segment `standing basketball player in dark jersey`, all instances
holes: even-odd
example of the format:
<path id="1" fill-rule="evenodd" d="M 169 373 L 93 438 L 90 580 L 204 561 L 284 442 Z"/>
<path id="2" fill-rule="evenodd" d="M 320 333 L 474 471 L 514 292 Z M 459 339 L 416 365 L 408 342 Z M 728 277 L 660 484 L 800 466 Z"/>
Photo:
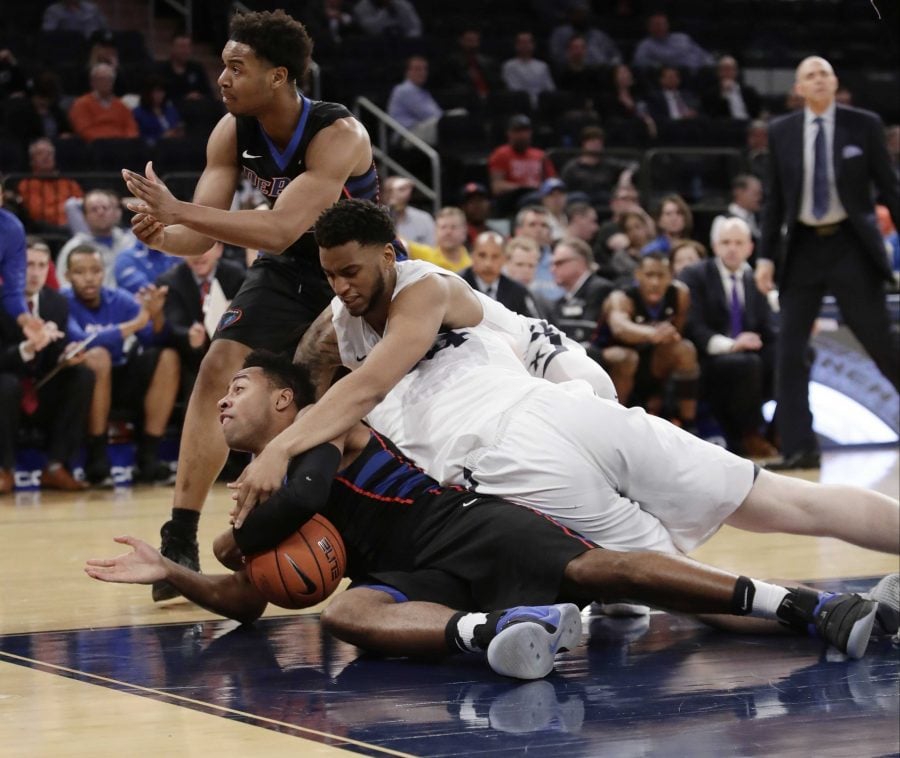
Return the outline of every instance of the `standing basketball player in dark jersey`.
<path id="1" fill-rule="evenodd" d="M 199 514 L 210 488 L 226 459 L 227 448 L 217 424 L 216 403 L 222 388 L 253 347 L 292 352 L 306 328 L 330 301 L 331 291 L 318 263 L 318 250 L 310 229 L 321 212 L 343 196 L 377 200 L 378 184 L 369 138 L 363 126 L 342 105 L 308 100 L 298 90 L 309 64 L 312 42 L 303 26 L 282 11 L 234 15 L 222 57 L 224 68 L 218 80 L 227 113 L 215 127 L 207 144 L 207 164 L 197 184 L 193 202 L 177 201 L 147 164 L 146 176 L 123 170 L 128 189 L 135 197 L 130 206 L 136 213 L 131 224 L 136 236 L 151 247 L 182 256 L 199 255 L 217 241 L 264 251 L 248 272 L 245 283 L 220 321 L 208 354 L 204 357 L 188 406 L 181 441 L 172 517 L 162 528 L 162 554 L 196 570 L 199 566 L 196 537 Z M 245 177 L 268 199 L 270 210 L 228 211 L 240 178 Z M 153 586 L 153 600 L 167 600 L 181 593 L 161 581 Z"/>

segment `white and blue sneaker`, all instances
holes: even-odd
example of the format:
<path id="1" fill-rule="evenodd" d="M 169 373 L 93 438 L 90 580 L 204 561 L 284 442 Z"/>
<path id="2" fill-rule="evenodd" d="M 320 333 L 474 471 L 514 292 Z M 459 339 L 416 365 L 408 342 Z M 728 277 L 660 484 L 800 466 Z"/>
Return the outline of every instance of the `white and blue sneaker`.
<path id="1" fill-rule="evenodd" d="M 895 642 L 900 642 L 900 573 L 895 572 L 885 576 L 869 591 L 861 594 L 862 597 L 877 602 L 878 606 L 873 633 L 878 636 L 892 636 Z"/>
<path id="2" fill-rule="evenodd" d="M 487 648 L 488 663 L 497 674 L 520 679 L 540 679 L 553 670 L 555 653 L 573 649 L 580 641 L 582 630 L 581 613 L 576 605 L 567 603 L 547 606 L 522 606 L 509 609 L 500 618 L 496 626 L 497 631 Z"/>

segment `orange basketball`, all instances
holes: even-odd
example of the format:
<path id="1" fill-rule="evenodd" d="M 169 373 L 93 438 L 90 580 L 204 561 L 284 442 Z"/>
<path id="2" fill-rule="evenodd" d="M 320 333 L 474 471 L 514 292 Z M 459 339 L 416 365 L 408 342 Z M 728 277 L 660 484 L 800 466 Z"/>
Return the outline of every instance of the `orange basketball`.
<path id="1" fill-rule="evenodd" d="M 309 607 L 318 604 L 332 594 L 343 577 L 346 566 L 346 550 L 341 537 L 332 523 L 317 513 L 304 525 L 275 548 L 248 558 L 246 568 L 251 581 L 267 601 L 284 608 L 296 609 Z"/>

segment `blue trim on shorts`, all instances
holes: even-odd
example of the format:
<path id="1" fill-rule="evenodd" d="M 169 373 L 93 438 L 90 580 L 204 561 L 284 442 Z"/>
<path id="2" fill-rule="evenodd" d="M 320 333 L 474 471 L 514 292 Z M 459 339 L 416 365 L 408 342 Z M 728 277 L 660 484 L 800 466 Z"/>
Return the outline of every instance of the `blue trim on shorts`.
<path id="1" fill-rule="evenodd" d="M 352 583 L 348 589 L 365 588 L 384 592 L 393 598 L 396 602 L 400 603 L 409 601 L 409 598 L 404 594 L 395 588 L 388 585 L 378 584 L 356 583 Z"/>

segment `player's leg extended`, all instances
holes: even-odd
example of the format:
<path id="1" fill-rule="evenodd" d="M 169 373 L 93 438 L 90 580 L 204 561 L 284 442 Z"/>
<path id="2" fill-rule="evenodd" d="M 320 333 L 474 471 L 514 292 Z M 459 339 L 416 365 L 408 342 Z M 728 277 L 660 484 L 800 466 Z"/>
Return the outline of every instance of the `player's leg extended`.
<path id="1" fill-rule="evenodd" d="M 735 527 L 757 532 L 773 532 L 834 537 L 862 547 L 894 554 L 900 554 L 900 503 L 884 494 L 854 486 L 815 483 L 763 470 L 759 474 L 747 497 L 725 522 Z"/>

